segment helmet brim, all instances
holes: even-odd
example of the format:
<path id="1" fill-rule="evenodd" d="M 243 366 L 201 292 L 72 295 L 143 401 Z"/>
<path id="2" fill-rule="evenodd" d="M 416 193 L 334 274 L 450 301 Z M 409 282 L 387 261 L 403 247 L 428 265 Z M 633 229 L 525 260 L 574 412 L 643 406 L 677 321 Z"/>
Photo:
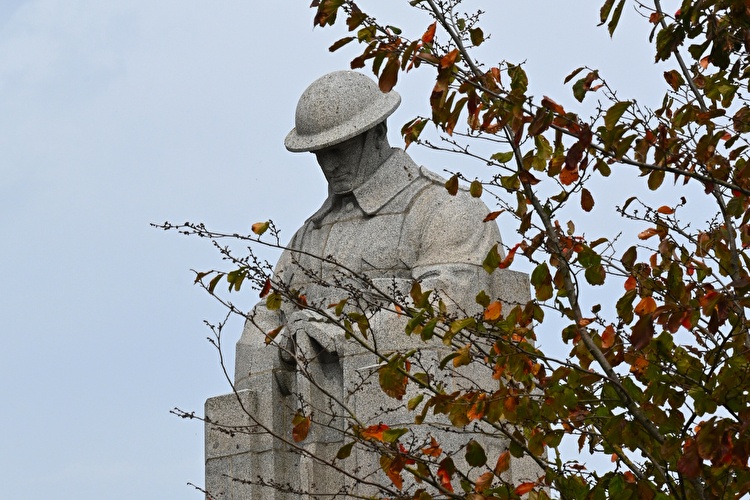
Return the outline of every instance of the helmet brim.
<path id="1" fill-rule="evenodd" d="M 401 97 L 396 91 L 392 90 L 387 93 L 382 93 L 379 99 L 369 105 L 354 117 L 333 127 L 318 133 L 306 135 L 298 133 L 296 127 L 289 132 L 285 139 L 284 144 L 287 150 L 291 152 L 314 152 L 343 142 L 369 130 L 388 118 L 400 105 Z"/>

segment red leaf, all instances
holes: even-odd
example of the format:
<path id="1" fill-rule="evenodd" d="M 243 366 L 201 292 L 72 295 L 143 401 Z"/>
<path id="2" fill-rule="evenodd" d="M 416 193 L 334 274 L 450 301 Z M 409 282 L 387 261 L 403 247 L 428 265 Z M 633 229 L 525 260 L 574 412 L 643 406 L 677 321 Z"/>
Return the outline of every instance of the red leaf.
<path id="1" fill-rule="evenodd" d="M 384 432 L 390 428 L 386 424 L 380 423 L 381 424 L 370 426 L 362 431 L 362 437 L 366 439 L 376 440 L 382 442 Z"/>
<path id="2" fill-rule="evenodd" d="M 633 275 L 629 276 L 624 285 L 625 290 L 628 291 L 635 289 L 637 284 L 637 280 L 632 276 Z"/>
<path id="3" fill-rule="evenodd" d="M 259 295 L 260 297 L 261 298 L 265 298 L 263 297 L 267 296 L 271 289 L 271 282 L 270 278 L 268 279 L 267 279 Z"/>
<path id="4" fill-rule="evenodd" d="M 498 268 L 503 269 L 509 267 L 512 263 L 514 259 L 515 254 L 520 245 L 521 244 L 517 244 L 512 248 L 511 248 L 506 257 L 499 263 Z"/>
<path id="5" fill-rule="evenodd" d="M 522 495 L 527 493 L 533 490 L 535 486 L 535 483 L 531 482 L 527 482 L 520 484 L 514 491 L 514 493 L 518 495 Z"/>
<path id="6" fill-rule="evenodd" d="M 454 492 L 451 482 L 452 475 L 455 473 L 455 466 L 451 458 L 446 458 L 441 462 L 439 467 L 437 471 L 438 479 L 439 477 L 442 487 L 451 492 Z"/>

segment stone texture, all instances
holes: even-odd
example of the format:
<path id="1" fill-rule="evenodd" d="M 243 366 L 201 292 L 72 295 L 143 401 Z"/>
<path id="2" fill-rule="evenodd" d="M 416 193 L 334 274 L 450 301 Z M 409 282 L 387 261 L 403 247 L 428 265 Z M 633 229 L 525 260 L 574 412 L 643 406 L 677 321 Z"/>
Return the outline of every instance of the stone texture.
<path id="1" fill-rule="evenodd" d="M 466 365 L 452 375 L 437 368 L 448 351 L 440 341 L 425 343 L 417 335 L 405 336 L 406 315 L 393 313 L 391 296 L 407 297 L 414 280 L 421 282 L 422 290 L 434 290 L 452 311 L 479 315 L 483 310 L 474 300 L 479 289 L 502 301 L 506 308 L 531 300 L 527 275 L 503 269 L 488 275 L 481 265 L 489 249 L 501 239 L 495 222 L 482 222 L 490 209 L 463 189 L 451 197 L 444 187 L 445 179 L 416 164 L 401 149 L 389 148 L 384 128 L 377 125 L 399 105 L 397 96 L 381 93 L 369 78 L 347 71 L 325 76 L 308 87 L 297 108 L 296 127 L 287 138 L 287 148 L 294 151 L 324 149 L 316 154 L 331 187 L 328 199 L 294 236 L 274 271 L 281 287 L 301 291 L 320 313 L 285 304 L 279 311 L 269 311 L 262 302 L 254 308 L 237 345 L 235 384 L 240 394 L 209 399 L 205 411 L 211 422 L 206 429 L 207 488 L 219 499 L 296 498 L 344 494 L 375 495 L 378 490 L 367 482 L 388 484 L 375 455 L 358 445 L 341 467 L 367 480 L 359 482 L 316 461 L 312 457 L 333 457 L 346 440 L 343 433 L 350 427 L 349 410 L 366 426 L 380 423 L 412 429 L 403 439 L 427 443 L 434 435 L 444 449 L 457 452 L 454 460 L 460 466 L 461 448 L 473 436 L 482 443 L 491 461 L 507 448 L 505 440 L 484 438 L 482 426 L 475 423 L 456 433 L 444 416 L 428 414 L 425 426 L 413 426 L 414 414 L 406 410 L 406 401 L 417 392 L 412 383 L 401 401 L 389 397 L 380 390 L 377 368 L 381 361 L 367 346 L 385 354 L 417 349 L 422 370 L 442 379 L 449 391 L 468 388 L 472 383 L 490 391 L 498 385 L 487 368 Z M 324 316 L 328 306 L 347 298 L 346 311 L 365 314 L 371 330 L 364 344 L 345 338 L 343 329 Z M 307 438 L 297 446 L 291 440 L 292 417 L 299 408 L 323 425 L 313 425 Z M 515 460 L 506 476 L 515 480 L 535 480 L 540 472 L 533 463 Z M 278 346 L 265 346 L 265 333 L 283 327 L 276 339 Z M 274 481 L 280 492 L 262 485 Z M 358 164 L 339 164 L 343 157 Z M 272 439 L 269 432 L 287 440 Z M 329 146 L 337 145 L 332 157 Z M 229 477 L 250 482 L 230 481 Z"/>
<path id="2" fill-rule="evenodd" d="M 401 98 L 394 90 L 384 95 L 370 78 L 352 71 L 339 71 L 325 75 L 314 82 L 306 89 L 301 98 L 296 111 L 296 126 L 285 139 L 287 149 L 294 152 L 315 151 L 339 143 L 356 136 L 382 122 L 399 106 Z"/>

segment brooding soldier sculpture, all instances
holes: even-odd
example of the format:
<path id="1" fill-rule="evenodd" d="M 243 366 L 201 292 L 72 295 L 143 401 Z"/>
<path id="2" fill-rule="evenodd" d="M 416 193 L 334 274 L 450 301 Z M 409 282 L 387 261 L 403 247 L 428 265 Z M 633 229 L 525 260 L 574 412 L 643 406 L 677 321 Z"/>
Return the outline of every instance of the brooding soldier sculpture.
<path id="1" fill-rule="evenodd" d="M 405 401 L 387 397 L 378 386 L 377 368 L 381 360 L 370 351 L 374 349 L 383 354 L 419 348 L 423 364 L 434 367 L 448 352 L 440 342 L 426 343 L 403 332 L 407 318 L 377 304 L 383 297 L 372 290 L 406 295 L 415 280 L 426 290 L 435 290 L 449 307 L 472 315 L 482 310 L 474 301 L 478 290 L 509 303 L 524 303 L 530 298 L 525 275 L 509 272 L 487 273 L 481 265 L 491 247 L 501 239 L 495 222 L 482 222 L 489 211 L 483 202 L 461 189 L 454 197 L 446 191 L 443 178 L 416 164 L 403 150 L 389 146 L 385 119 L 399 106 L 400 96 L 394 91 L 383 94 L 371 79 L 356 72 L 342 71 L 322 76 L 305 90 L 296 108 L 296 127 L 286 136 L 285 147 L 292 152 L 313 151 L 327 180 L 330 193 L 320 209 L 295 234 L 274 270 L 279 289 L 304 295 L 310 309 L 285 303 L 279 310 L 269 310 L 263 301 L 254 308 L 237 345 L 235 384 L 249 411 L 266 429 L 234 450 L 233 456 L 217 454 L 212 463 L 209 448 L 225 449 L 215 441 L 223 436 L 207 433 L 207 489 L 243 491 L 227 498 L 299 498 L 320 495 L 376 494 L 368 482 L 388 484 L 373 453 L 357 452 L 338 465 L 365 481 L 358 481 L 310 457 L 333 458 L 344 443 L 343 431 L 351 424 L 349 411 L 362 423 L 409 427 L 415 417 L 405 410 Z M 347 298 L 346 310 L 358 310 L 368 316 L 369 334 L 364 343 L 345 338 L 344 330 L 312 309 L 322 310 Z M 306 439 L 300 445 L 309 455 L 268 436 L 267 431 L 291 438 L 292 419 L 301 405 L 314 422 Z M 444 381 L 450 387 L 460 388 L 464 380 L 497 385 L 487 374 L 464 373 L 464 377 Z M 433 426 L 414 427 L 415 439 L 427 439 L 448 422 L 434 417 Z M 225 479 L 217 479 L 211 468 L 256 484 L 229 486 Z M 440 440 L 444 448 L 468 442 L 467 430 L 459 440 L 443 432 Z M 207 413 L 215 422 L 226 409 L 212 404 L 207 402 Z M 266 346 L 266 333 L 278 330 L 274 345 Z M 503 449 L 505 442 L 487 444 L 488 452 Z"/>

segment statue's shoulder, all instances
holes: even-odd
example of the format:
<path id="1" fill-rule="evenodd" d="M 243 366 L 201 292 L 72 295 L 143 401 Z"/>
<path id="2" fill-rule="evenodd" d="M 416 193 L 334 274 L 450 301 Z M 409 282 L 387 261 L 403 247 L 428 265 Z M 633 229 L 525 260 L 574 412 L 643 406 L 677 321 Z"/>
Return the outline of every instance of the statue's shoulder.
<path id="1" fill-rule="evenodd" d="M 423 166 L 419 166 L 419 170 L 420 176 L 424 178 L 433 184 L 440 185 L 444 185 L 447 180 L 437 173 Z"/>

